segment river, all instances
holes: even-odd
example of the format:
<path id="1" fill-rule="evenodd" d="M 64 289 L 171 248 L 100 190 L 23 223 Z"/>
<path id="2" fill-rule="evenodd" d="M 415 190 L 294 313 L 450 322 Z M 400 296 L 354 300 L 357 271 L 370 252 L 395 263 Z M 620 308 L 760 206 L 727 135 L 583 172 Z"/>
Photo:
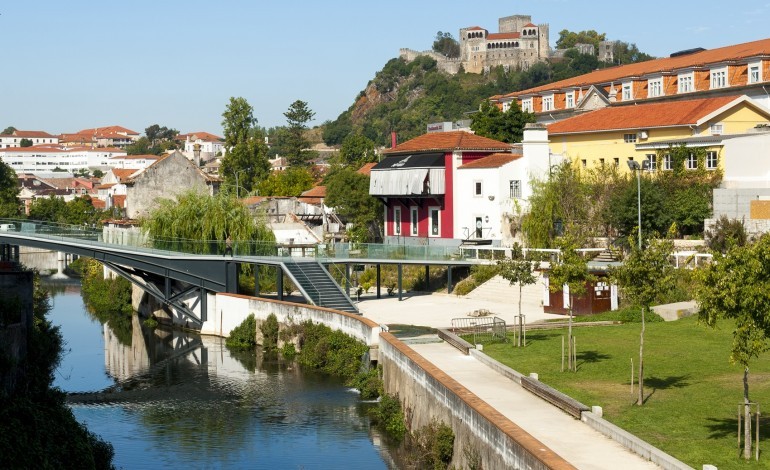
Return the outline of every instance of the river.
<path id="1" fill-rule="evenodd" d="M 75 416 L 92 431 L 114 445 L 116 468 L 169 468 L 372 469 L 397 468 L 388 450 L 370 425 L 364 409 L 372 404 L 362 403 L 356 393 L 335 379 L 299 367 L 293 362 L 263 358 L 261 354 L 241 354 L 229 352 L 221 338 L 202 336 L 174 330 L 145 330 L 136 319 L 114 330 L 96 320 L 86 311 L 79 293 L 79 284 L 53 287 L 51 321 L 60 327 L 65 343 L 62 361 L 56 372 L 55 385 L 68 392 L 92 392 L 112 388 L 114 392 L 103 394 L 94 400 L 90 394 L 71 404 Z"/>

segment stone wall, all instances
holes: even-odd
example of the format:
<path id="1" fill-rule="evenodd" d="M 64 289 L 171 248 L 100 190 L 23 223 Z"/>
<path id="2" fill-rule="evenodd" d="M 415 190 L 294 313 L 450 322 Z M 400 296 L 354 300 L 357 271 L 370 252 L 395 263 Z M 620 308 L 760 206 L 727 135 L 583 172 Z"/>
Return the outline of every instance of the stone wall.
<path id="1" fill-rule="evenodd" d="M 422 357 L 389 333 L 381 333 L 380 339 L 379 363 L 382 367 L 385 393 L 398 395 L 403 405 L 408 427 L 413 430 L 428 425 L 434 419 L 445 423 L 453 429 L 455 436 L 455 444 L 453 465 L 462 468 L 467 468 L 469 464 L 465 449 L 473 449 L 482 460 L 485 468 L 572 469 L 572 465 L 548 449 L 539 441 Z"/>

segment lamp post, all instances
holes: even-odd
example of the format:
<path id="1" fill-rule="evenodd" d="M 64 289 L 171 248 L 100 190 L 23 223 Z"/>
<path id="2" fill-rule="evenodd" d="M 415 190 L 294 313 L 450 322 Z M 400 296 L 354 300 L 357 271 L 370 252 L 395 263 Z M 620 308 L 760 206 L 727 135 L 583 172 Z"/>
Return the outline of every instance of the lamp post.
<path id="1" fill-rule="evenodd" d="M 628 166 L 631 171 L 636 173 L 637 185 L 637 192 L 638 214 L 638 244 L 640 251 L 642 248 L 642 238 L 641 215 L 641 199 L 640 176 L 640 170 L 650 170 L 650 160 L 644 160 L 641 165 L 637 162 L 633 160 L 628 160 L 627 162 Z"/>
<path id="2" fill-rule="evenodd" d="M 238 175 L 242 172 L 246 172 L 250 170 L 252 168 L 246 168 L 244 169 L 236 170 L 234 174 L 235 175 L 236 185 L 236 197 L 239 198 L 239 190 L 240 188 L 239 183 L 239 179 Z"/>

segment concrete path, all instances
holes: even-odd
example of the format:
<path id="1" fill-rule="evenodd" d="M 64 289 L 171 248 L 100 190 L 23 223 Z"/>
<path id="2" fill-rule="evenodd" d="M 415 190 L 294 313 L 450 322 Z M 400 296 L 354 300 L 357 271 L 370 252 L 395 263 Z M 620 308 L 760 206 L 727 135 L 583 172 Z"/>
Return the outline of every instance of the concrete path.
<path id="1" fill-rule="evenodd" d="M 575 466 L 581 469 L 649 469 L 660 468 L 645 460 L 586 425 L 525 390 L 520 386 L 470 356 L 465 356 L 453 347 L 445 343 L 424 343 L 410 342 L 409 346 L 425 358 Z M 474 310 L 484 308 L 511 324 L 519 305 L 491 300 L 467 299 L 447 294 L 419 295 L 405 296 L 403 301 L 399 302 L 397 297 L 385 297 L 378 299 L 371 294 L 363 297 L 358 306 L 364 317 L 370 318 L 380 324 L 405 324 L 436 327 L 448 327 L 452 318 L 465 317 Z M 542 306 L 539 312 L 534 307 L 525 312 L 527 323 L 548 318 L 561 318 L 562 316 L 542 313 Z"/>

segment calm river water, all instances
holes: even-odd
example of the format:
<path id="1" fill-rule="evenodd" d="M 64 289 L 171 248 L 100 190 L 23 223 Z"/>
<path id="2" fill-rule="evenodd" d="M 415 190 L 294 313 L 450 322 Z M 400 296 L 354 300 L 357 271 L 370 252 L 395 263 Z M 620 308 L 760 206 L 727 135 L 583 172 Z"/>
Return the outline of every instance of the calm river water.
<path id="1" fill-rule="evenodd" d="M 66 289 L 58 288 L 52 299 L 51 322 L 60 326 L 65 342 L 65 353 L 54 384 L 68 392 L 92 392 L 112 387 L 120 389 L 99 399 L 71 404 L 75 417 L 115 447 L 115 465 L 119 468 L 170 468 L 375 469 L 396 468 L 387 449 L 370 426 L 365 414 L 366 404 L 360 402 L 358 395 L 334 379 L 301 369 L 291 362 L 263 359 L 260 355 L 231 353 L 220 338 L 198 336 L 176 331 L 142 331 L 137 320 L 114 330 L 94 319 L 85 311 L 79 292 L 79 284 L 68 284 Z"/>

